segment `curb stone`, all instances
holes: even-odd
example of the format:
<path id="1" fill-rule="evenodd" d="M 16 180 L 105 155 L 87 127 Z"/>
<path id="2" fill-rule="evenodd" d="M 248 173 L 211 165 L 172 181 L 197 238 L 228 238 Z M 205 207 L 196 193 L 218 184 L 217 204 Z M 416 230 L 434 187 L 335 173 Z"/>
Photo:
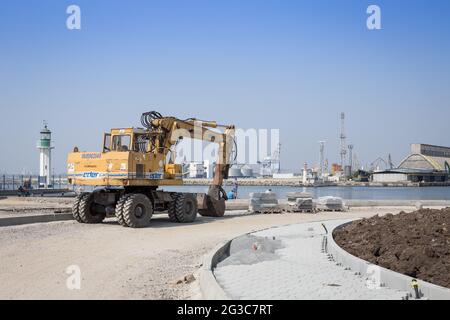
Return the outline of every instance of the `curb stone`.
<path id="1" fill-rule="evenodd" d="M 74 220 L 74 219 L 72 214 L 45 214 L 43 215 L 19 216 L 14 217 L 0 218 L 0 227 L 4 227 L 20 225 L 28 224 L 53 222 L 62 221 Z"/>
<path id="2" fill-rule="evenodd" d="M 227 255 L 229 251 L 232 240 L 229 240 L 223 243 L 222 243 L 204 257 L 202 266 L 199 273 L 199 284 L 201 293 L 203 299 L 208 300 L 231 300 L 231 297 L 229 297 L 218 283 L 214 275 L 213 270 L 223 256 Z"/>

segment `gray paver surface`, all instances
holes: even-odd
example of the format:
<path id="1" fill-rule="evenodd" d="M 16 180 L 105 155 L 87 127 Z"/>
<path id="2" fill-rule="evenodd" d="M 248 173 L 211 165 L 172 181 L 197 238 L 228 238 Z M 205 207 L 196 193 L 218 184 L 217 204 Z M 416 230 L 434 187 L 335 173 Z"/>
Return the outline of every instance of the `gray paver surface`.
<path id="1" fill-rule="evenodd" d="M 326 233 L 320 222 L 300 224 L 270 229 L 251 234 L 260 237 L 274 238 L 282 241 L 283 247 L 275 252 L 278 258 L 249 264 L 223 264 L 213 271 L 218 282 L 229 296 L 235 299 L 320 299 L 367 300 L 402 299 L 408 293 L 387 288 L 369 288 L 366 278 L 356 275 L 354 271 L 349 270 L 329 260 L 327 254 L 322 251 L 322 242 Z M 347 221 L 341 221 L 326 222 L 327 229 L 331 230 L 334 226 Z"/>

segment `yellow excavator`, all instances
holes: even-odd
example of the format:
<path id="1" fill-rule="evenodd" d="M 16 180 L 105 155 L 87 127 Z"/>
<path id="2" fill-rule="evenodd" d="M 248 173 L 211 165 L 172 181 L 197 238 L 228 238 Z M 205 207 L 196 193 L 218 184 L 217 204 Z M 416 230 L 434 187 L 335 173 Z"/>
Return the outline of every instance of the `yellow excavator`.
<path id="1" fill-rule="evenodd" d="M 119 223 L 124 227 L 139 228 L 148 226 L 153 214 L 167 212 L 171 221 L 182 223 L 194 222 L 198 213 L 203 216 L 222 217 L 225 212 L 226 193 L 222 187 L 223 181 L 227 178 L 234 141 L 235 126 L 231 125 L 220 125 L 212 121 L 203 121 L 192 118 L 183 120 L 173 117 L 166 117 L 157 112 L 153 111 L 142 114 L 141 121 L 144 128 L 118 128 L 104 134 L 103 152 L 79 152 L 77 146 L 68 156 L 68 180 L 70 184 L 78 186 L 89 186 L 93 188 L 93 192 L 85 192 L 78 195 L 72 209 L 73 216 L 79 223 L 100 223 L 108 216 L 116 216 Z M 175 163 L 176 145 L 184 138 L 196 139 L 218 144 L 218 157 L 215 167 L 213 180 L 206 194 L 171 192 L 160 190 L 161 186 L 175 186 L 183 184 L 182 166 Z"/>

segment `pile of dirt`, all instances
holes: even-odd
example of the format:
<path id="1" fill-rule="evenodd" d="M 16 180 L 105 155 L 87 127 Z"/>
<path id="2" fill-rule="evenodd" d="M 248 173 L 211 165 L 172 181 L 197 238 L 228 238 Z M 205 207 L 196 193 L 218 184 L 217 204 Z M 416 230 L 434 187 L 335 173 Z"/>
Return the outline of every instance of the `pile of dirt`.
<path id="1" fill-rule="evenodd" d="M 440 210 L 424 209 L 409 213 L 402 212 L 397 215 L 388 214 L 382 217 L 378 216 L 353 222 L 340 230 L 336 230 L 333 235 L 337 244 L 350 253 L 372 263 L 409 276 L 445 287 L 450 288 L 450 208 Z"/>

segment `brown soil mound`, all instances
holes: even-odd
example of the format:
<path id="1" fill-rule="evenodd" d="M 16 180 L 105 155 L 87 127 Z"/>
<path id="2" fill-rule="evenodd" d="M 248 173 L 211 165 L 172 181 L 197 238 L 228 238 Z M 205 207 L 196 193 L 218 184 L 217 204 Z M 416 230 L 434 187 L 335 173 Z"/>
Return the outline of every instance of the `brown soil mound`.
<path id="1" fill-rule="evenodd" d="M 377 216 L 367 219 L 356 221 L 341 229 L 336 231 L 333 235 L 337 244 L 350 253 L 372 263 L 406 275 L 445 287 L 450 288 L 450 208 L 439 210 L 424 209 L 410 213 L 401 212 L 397 215 L 389 214 L 383 217 Z"/>

